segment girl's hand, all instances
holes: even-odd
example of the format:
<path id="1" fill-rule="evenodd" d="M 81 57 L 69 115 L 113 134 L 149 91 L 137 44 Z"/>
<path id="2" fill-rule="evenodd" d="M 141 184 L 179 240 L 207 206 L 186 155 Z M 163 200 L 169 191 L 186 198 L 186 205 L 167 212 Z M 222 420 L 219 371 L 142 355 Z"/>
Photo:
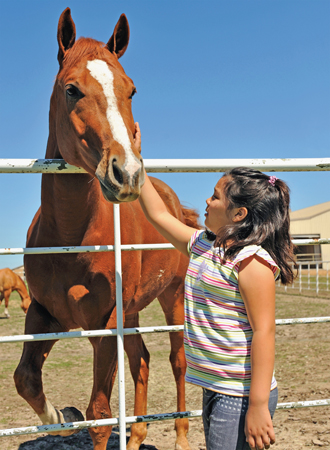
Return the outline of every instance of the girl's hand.
<path id="1" fill-rule="evenodd" d="M 141 133 L 140 129 L 139 124 L 137 121 L 135 124 L 134 147 L 139 153 L 141 153 Z"/>
<path id="2" fill-rule="evenodd" d="M 250 446 L 251 450 L 269 449 L 271 444 L 275 444 L 275 435 L 271 418 L 267 404 L 263 407 L 258 406 L 258 407 L 250 405 L 247 412 L 245 422 L 245 430 L 246 440 Z"/>

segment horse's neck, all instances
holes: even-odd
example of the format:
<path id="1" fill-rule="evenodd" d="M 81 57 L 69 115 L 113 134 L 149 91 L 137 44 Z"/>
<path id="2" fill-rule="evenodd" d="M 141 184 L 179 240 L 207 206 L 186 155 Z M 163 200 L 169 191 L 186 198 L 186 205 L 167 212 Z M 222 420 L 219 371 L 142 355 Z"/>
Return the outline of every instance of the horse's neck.
<path id="1" fill-rule="evenodd" d="M 22 299 L 27 298 L 29 295 L 27 291 L 26 287 L 23 281 L 17 276 L 17 286 L 16 290 Z"/>
<path id="2" fill-rule="evenodd" d="M 43 174 L 42 179 L 41 202 L 41 219 L 45 227 L 56 232 L 56 238 L 62 238 L 65 245 L 76 245 L 82 240 L 91 220 L 95 219 L 102 195 L 100 187 L 97 179 L 93 179 L 89 174 Z M 55 122 L 51 120 L 50 125 L 50 132 L 47 147 L 46 158 L 55 159 L 62 158 L 56 139 L 55 126 L 51 125 Z M 52 113 L 50 113 L 50 121 L 52 118 Z"/>
<path id="3" fill-rule="evenodd" d="M 100 189 L 98 185 L 98 181 L 85 174 L 67 174 L 59 175 L 56 174 L 52 175 L 43 175 L 42 181 L 41 204 L 41 219 L 51 234 L 52 230 L 56 235 L 54 238 L 62 238 L 63 245 L 78 245 L 81 241 L 90 225 L 91 221 L 94 220 L 98 212 L 100 200 Z"/>

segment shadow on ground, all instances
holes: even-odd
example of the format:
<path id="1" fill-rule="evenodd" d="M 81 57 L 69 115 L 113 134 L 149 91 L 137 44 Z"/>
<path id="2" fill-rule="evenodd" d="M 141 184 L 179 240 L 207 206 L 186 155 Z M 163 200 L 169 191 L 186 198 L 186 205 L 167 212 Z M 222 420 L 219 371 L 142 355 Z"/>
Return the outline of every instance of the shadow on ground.
<path id="1" fill-rule="evenodd" d="M 20 445 L 18 450 L 82 450 L 80 449 L 88 450 L 93 450 L 92 440 L 87 429 L 84 429 L 77 434 L 66 437 L 46 435 L 47 436 L 28 441 Z M 119 436 L 118 432 L 112 432 L 107 446 L 107 450 L 119 450 Z M 146 445 L 142 444 L 139 450 L 157 450 L 157 448 L 151 445 Z"/>

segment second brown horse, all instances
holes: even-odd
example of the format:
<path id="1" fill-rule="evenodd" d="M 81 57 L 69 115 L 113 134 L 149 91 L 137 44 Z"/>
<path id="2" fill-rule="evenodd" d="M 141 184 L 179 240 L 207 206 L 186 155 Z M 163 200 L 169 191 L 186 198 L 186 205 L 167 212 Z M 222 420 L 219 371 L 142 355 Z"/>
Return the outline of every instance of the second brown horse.
<path id="1" fill-rule="evenodd" d="M 8 309 L 9 299 L 12 291 L 17 291 L 21 298 L 21 306 L 22 310 L 26 313 L 31 302 L 30 297 L 25 285 L 24 281 L 14 272 L 10 268 L 5 268 L 0 270 L 0 305 L 3 299 L 5 299 L 5 309 L 4 313 L 8 318 L 10 317 Z"/>
<path id="2" fill-rule="evenodd" d="M 113 202 L 121 202 L 121 235 L 123 244 L 156 243 L 165 241 L 146 220 L 137 200 L 144 178 L 143 160 L 134 146 L 135 127 L 131 109 L 131 101 L 136 89 L 118 61 L 125 51 L 130 37 L 127 18 L 122 14 L 107 45 L 91 39 L 75 39 L 75 26 L 68 8 L 60 16 L 58 28 L 58 59 L 60 67 L 51 99 L 49 133 L 46 158 L 64 158 L 68 163 L 84 168 L 88 174 L 73 175 L 67 174 L 58 175 L 44 174 L 42 178 L 41 206 L 28 231 L 27 247 L 96 245 L 113 244 Z M 30 255 L 25 257 L 25 270 L 32 300 L 26 319 L 25 333 L 29 334 L 66 331 L 80 327 L 86 330 L 116 328 L 114 255 L 110 253 L 57 255 Z M 188 259 L 175 250 L 124 252 L 122 256 L 124 327 L 138 327 L 138 313 L 157 297 L 165 314 L 167 324 L 184 324 L 183 288 Z M 74 408 L 55 409 L 44 393 L 42 381 L 42 366 L 56 341 L 25 342 L 20 363 L 15 372 L 15 381 L 18 392 L 32 407 L 44 424 L 81 420 L 82 415 Z M 94 351 L 94 380 L 87 416 L 88 420 L 112 417 L 109 402 L 117 367 L 116 338 L 90 338 Z M 124 344 L 135 385 L 135 415 L 144 415 L 147 411 L 147 391 L 149 355 L 140 334 L 124 338 Z M 185 411 L 185 361 L 182 333 L 170 333 L 171 353 L 170 357 L 177 388 L 177 411 Z M 155 185 L 173 215 L 192 226 L 197 227 L 195 212 L 182 208 L 176 195 L 166 184 L 154 179 Z M 110 426 L 90 429 L 95 450 L 105 450 L 111 431 Z M 177 433 L 175 449 L 189 450 L 187 438 L 188 419 L 177 419 L 175 425 Z M 128 449 L 137 450 L 146 436 L 147 426 L 141 423 L 132 425 Z"/>

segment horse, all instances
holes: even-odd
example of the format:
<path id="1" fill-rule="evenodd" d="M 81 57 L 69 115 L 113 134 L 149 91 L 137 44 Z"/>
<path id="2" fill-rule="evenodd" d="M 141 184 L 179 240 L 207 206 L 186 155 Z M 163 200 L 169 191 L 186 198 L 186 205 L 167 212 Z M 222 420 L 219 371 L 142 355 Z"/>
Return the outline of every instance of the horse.
<path id="1" fill-rule="evenodd" d="M 28 292 L 26 288 L 25 284 L 21 278 L 9 268 L 5 268 L 0 270 L 0 305 L 4 298 L 5 300 L 5 309 L 4 313 L 7 318 L 11 317 L 8 310 L 9 298 L 12 292 L 13 291 L 17 291 L 21 298 L 21 307 L 25 314 L 30 306 L 31 300 Z"/>
<path id="2" fill-rule="evenodd" d="M 59 69 L 50 100 L 49 131 L 46 153 L 46 159 L 63 158 L 67 163 L 86 169 L 84 174 L 42 174 L 41 205 L 30 226 L 27 235 L 27 247 L 43 247 L 112 244 L 114 240 L 113 219 L 113 203 L 120 203 L 122 244 L 159 243 L 166 242 L 147 221 L 137 200 L 144 181 L 144 166 L 140 151 L 134 147 L 135 125 L 131 108 L 132 98 L 136 91 L 133 81 L 127 76 L 118 60 L 125 53 L 129 39 L 129 26 L 125 14 L 121 15 L 107 44 L 88 38 L 76 38 L 75 25 L 68 7 L 60 16 L 57 33 Z M 25 334 L 63 332 L 81 327 L 85 330 L 116 328 L 115 279 L 114 254 L 109 252 L 79 254 L 25 255 L 25 270 L 32 301 L 26 317 Z M 184 324 L 183 298 L 185 273 L 188 265 L 188 258 L 175 250 L 123 252 L 122 259 L 124 327 L 139 327 L 139 312 L 158 297 L 168 325 Z M 56 341 L 25 342 L 20 362 L 14 374 L 17 392 L 28 402 L 44 424 L 64 423 L 83 419 L 83 415 L 74 407 L 57 410 L 43 392 L 42 366 Z M 116 338 L 110 337 L 89 338 L 93 348 L 93 385 L 86 416 L 88 420 L 111 418 L 109 403 L 117 368 Z M 145 415 L 147 411 L 147 389 L 149 366 L 149 353 L 140 334 L 123 338 L 135 387 L 134 415 Z M 177 411 L 185 411 L 185 374 L 186 366 L 182 332 L 171 332 L 170 337 L 170 360 L 177 388 Z M 196 212 L 183 207 L 172 189 L 159 180 L 153 179 L 154 184 L 172 214 L 188 225 L 198 227 L 198 216 Z M 147 435 L 147 423 L 132 424 L 127 450 L 137 450 Z M 175 449 L 190 450 L 187 438 L 188 419 L 177 419 L 175 423 L 176 435 Z M 105 450 L 112 427 L 89 428 L 95 450 Z M 73 434 L 64 430 L 61 435 Z"/>

